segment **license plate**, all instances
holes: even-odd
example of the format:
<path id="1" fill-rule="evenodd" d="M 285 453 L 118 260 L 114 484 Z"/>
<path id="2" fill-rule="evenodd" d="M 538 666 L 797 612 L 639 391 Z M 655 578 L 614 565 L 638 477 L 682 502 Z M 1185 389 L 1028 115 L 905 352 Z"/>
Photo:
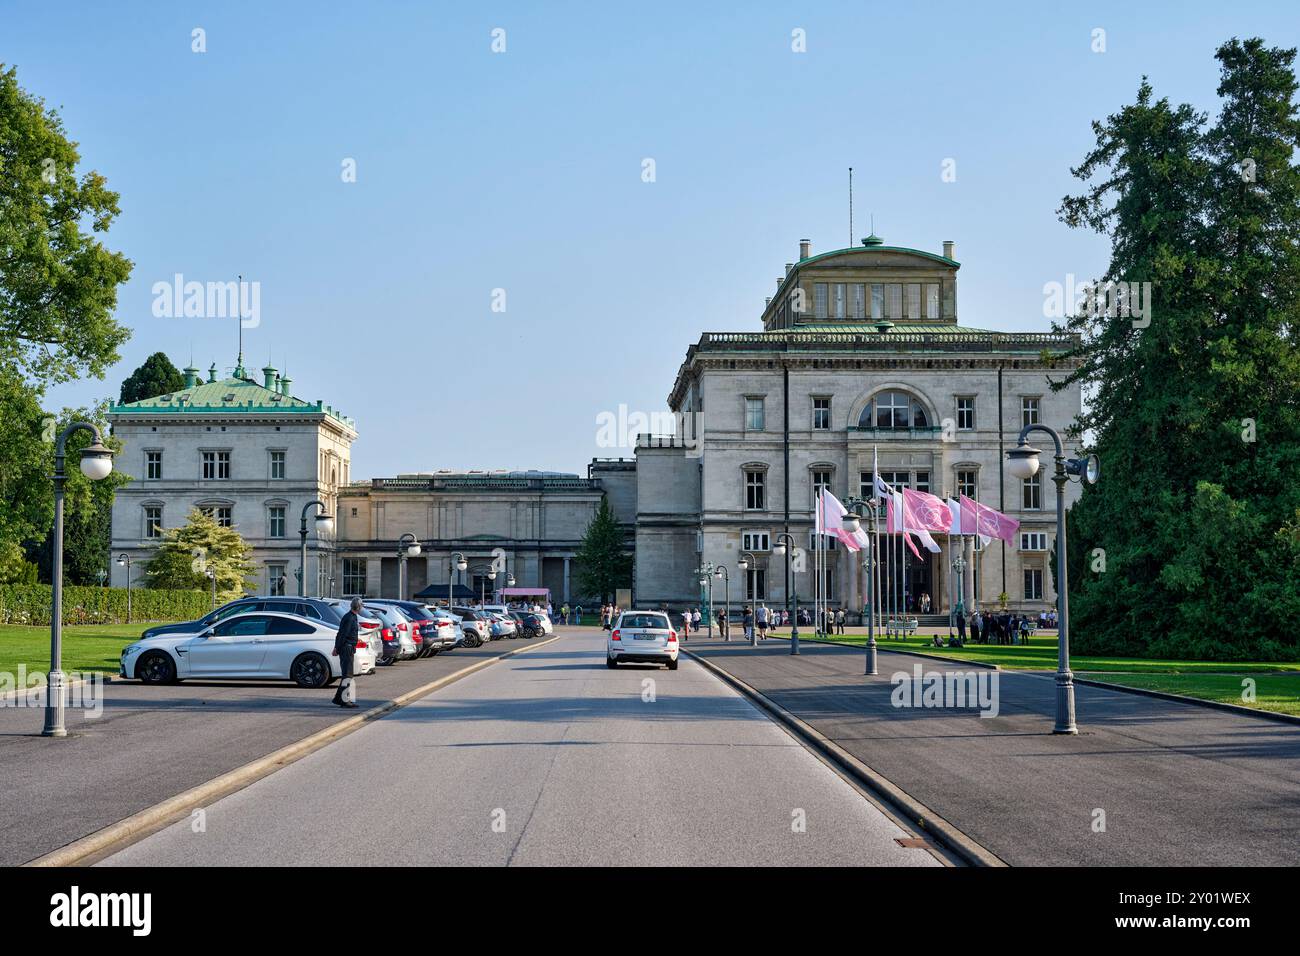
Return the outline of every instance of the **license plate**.
<path id="1" fill-rule="evenodd" d="M 655 640 L 658 638 L 654 635 L 634 635 L 634 640 Z"/>

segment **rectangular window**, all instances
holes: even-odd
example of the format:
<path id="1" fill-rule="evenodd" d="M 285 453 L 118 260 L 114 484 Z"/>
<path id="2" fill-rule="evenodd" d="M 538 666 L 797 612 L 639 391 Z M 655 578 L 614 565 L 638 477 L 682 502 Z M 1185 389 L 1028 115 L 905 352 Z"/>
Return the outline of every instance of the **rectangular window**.
<path id="1" fill-rule="evenodd" d="M 973 470 L 959 470 L 956 475 L 956 481 L 958 494 L 966 497 L 972 500 L 978 500 L 977 495 L 977 473 Z"/>
<path id="2" fill-rule="evenodd" d="M 865 284 L 861 283 L 853 284 L 853 317 L 857 319 L 862 319 L 866 317 Z"/>
<path id="3" fill-rule="evenodd" d="M 814 292 L 815 300 L 814 305 L 816 318 L 827 318 L 827 307 L 828 288 L 826 283 L 814 283 Z"/>
<path id="4" fill-rule="evenodd" d="M 930 490 L 930 471 L 917 471 L 916 475 L 915 490 L 928 493 Z"/>
<path id="5" fill-rule="evenodd" d="M 268 594 L 271 596 L 284 596 L 286 580 L 285 566 L 280 564 L 268 565 Z"/>
<path id="6" fill-rule="evenodd" d="M 268 510 L 269 526 L 268 536 L 272 538 L 285 538 L 286 512 L 285 506 L 270 506 Z"/>
<path id="7" fill-rule="evenodd" d="M 745 478 L 746 510 L 765 510 L 765 473 L 760 471 L 746 471 Z"/>
<path id="8" fill-rule="evenodd" d="M 833 301 L 835 318 L 845 318 L 847 314 L 847 286 L 843 283 L 836 283 L 833 287 L 834 297 Z"/>
<path id="9" fill-rule="evenodd" d="M 1039 424 L 1040 403 L 1040 399 L 1036 397 L 1024 397 L 1022 400 L 1022 427 L 1033 424 Z"/>
<path id="10" fill-rule="evenodd" d="M 1042 487 L 1041 473 L 1022 481 L 1022 506 L 1024 510 L 1042 510 Z"/>
<path id="11" fill-rule="evenodd" d="M 860 472 L 859 496 L 865 499 L 870 499 L 874 493 L 874 482 L 872 472 Z"/>
<path id="12" fill-rule="evenodd" d="M 202 456 L 202 479 L 207 480 L 228 480 L 230 476 L 230 467 L 231 453 L 227 451 L 203 451 Z"/>
<path id="13" fill-rule="evenodd" d="M 364 595 L 366 590 L 366 558 L 344 558 L 343 563 L 343 572 L 342 576 L 343 594 L 348 595 Z"/>
<path id="14" fill-rule="evenodd" d="M 831 426 L 831 399 L 827 397 L 813 397 L 813 407 L 812 426 L 814 430 L 829 430 Z"/>
<path id="15" fill-rule="evenodd" d="M 746 572 L 746 600 L 754 601 L 765 600 L 767 596 L 766 589 L 766 580 L 765 569 L 751 568 Z"/>
<path id="16" fill-rule="evenodd" d="M 881 319 L 884 315 L 884 288 L 883 284 L 875 283 L 871 285 L 871 319 Z"/>
<path id="17" fill-rule="evenodd" d="M 1039 568 L 1025 568 L 1023 572 L 1024 578 L 1024 599 L 1028 601 L 1043 601 L 1043 570 Z"/>
<path id="18" fill-rule="evenodd" d="M 902 317 L 903 288 L 902 284 L 891 283 L 885 285 L 887 296 L 887 309 L 885 317 L 891 319 L 897 319 Z"/>
<path id="19" fill-rule="evenodd" d="M 742 550 L 757 552 L 764 552 L 770 550 L 770 540 L 768 532 L 742 532 Z"/>
<path id="20" fill-rule="evenodd" d="M 163 454 L 162 450 L 152 450 L 146 452 L 146 480 L 161 480 L 163 476 L 162 466 Z"/>
<path id="21" fill-rule="evenodd" d="M 815 502 L 818 495 L 823 491 L 829 491 L 831 487 L 832 473 L 829 469 L 814 469 L 811 474 L 813 498 Z"/>
<path id="22" fill-rule="evenodd" d="M 285 471 L 286 453 L 283 451 L 270 451 L 270 476 L 271 480 L 283 480 L 285 477 Z"/>
<path id="23" fill-rule="evenodd" d="M 828 551 L 836 549 L 836 544 L 839 539 L 831 535 L 819 534 L 815 532 L 809 532 L 809 538 L 808 551 Z"/>
<path id="24" fill-rule="evenodd" d="M 975 426 L 975 398 L 971 396 L 957 396 L 956 401 L 957 420 L 956 424 L 958 430 L 973 430 Z"/>
<path id="25" fill-rule="evenodd" d="M 746 430 L 755 431 L 761 431 L 765 429 L 765 410 L 763 398 L 745 398 Z"/>
<path id="26" fill-rule="evenodd" d="M 915 319 L 921 317 L 921 306 L 922 288 L 920 283 L 913 283 L 906 286 L 907 292 L 907 306 L 906 317 Z"/>
<path id="27" fill-rule="evenodd" d="M 1020 535 L 1020 551 L 1048 551 L 1047 538 L 1047 534 L 1044 532 L 1022 532 Z"/>
<path id="28" fill-rule="evenodd" d="M 163 510 L 161 506 L 147 506 L 144 508 L 145 534 L 145 538 L 150 539 L 158 539 L 162 537 L 162 514 Z"/>
<path id="29" fill-rule="evenodd" d="M 926 310 L 925 317 L 928 319 L 936 319 L 940 318 L 939 304 L 939 284 L 935 283 L 929 283 L 925 285 L 925 298 Z"/>

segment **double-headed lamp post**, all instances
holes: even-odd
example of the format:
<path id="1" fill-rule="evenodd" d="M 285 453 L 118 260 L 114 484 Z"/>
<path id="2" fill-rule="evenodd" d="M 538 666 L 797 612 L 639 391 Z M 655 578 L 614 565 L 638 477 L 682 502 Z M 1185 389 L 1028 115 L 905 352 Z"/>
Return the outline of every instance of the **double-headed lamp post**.
<path id="1" fill-rule="evenodd" d="M 757 561 L 756 557 L 752 552 L 746 551 L 742 551 L 738 566 L 748 581 L 748 574 L 751 567 L 757 570 Z M 751 627 L 750 632 L 750 642 L 751 646 L 757 646 L 757 627 Z M 757 594 L 757 588 L 755 588 L 755 594 Z"/>
<path id="2" fill-rule="evenodd" d="M 729 615 L 729 571 L 725 565 L 719 565 L 714 572 L 714 576 L 724 579 L 724 616 L 723 620 L 725 624 L 724 635 L 724 641 L 730 642 L 730 629 L 731 623 Z"/>
<path id="3" fill-rule="evenodd" d="M 792 535 L 782 531 L 775 536 L 776 543 L 773 550 L 776 555 L 786 555 L 786 579 L 787 609 L 790 614 L 792 628 L 791 633 L 791 655 L 800 655 L 799 636 L 797 619 L 798 607 L 797 587 L 792 569 L 792 564 L 799 552 Z"/>
<path id="4" fill-rule="evenodd" d="M 67 439 L 77 431 L 89 431 L 93 437 L 92 443 L 81 451 L 80 466 L 82 473 L 91 480 L 102 480 L 112 472 L 113 451 L 104 446 L 99 429 L 90 423 L 74 422 L 61 431 L 55 441 L 55 464 L 53 476 L 55 507 L 52 552 L 51 664 L 46 693 L 44 736 L 66 737 L 64 702 L 65 681 L 62 669 L 62 602 L 63 580 L 64 501 L 67 477 L 65 466 Z"/>
<path id="5" fill-rule="evenodd" d="M 868 640 L 866 648 L 865 675 L 874 675 L 878 674 L 877 644 L 875 634 L 874 556 L 872 542 L 869 537 L 864 547 L 867 557 L 863 564 L 866 574 L 868 593 Z M 875 528 L 875 516 L 878 500 L 874 498 L 867 499 L 851 496 L 843 502 L 847 510 L 842 520 L 842 527 L 852 535 L 860 530 L 864 512 L 870 515 L 871 526 Z"/>
<path id="6" fill-rule="evenodd" d="M 306 503 L 301 511 L 300 539 L 299 597 L 306 597 L 307 542 L 308 530 L 307 517 L 310 510 L 315 507 L 319 507 L 320 511 L 315 518 L 318 542 L 322 534 L 328 534 L 332 532 L 334 527 L 334 518 L 326 512 L 326 505 L 319 499 Z"/>
<path id="7" fill-rule="evenodd" d="M 127 607 L 126 622 L 128 625 L 131 620 L 132 607 L 131 570 L 131 558 L 126 552 L 119 554 L 117 561 L 118 565 L 126 568 Z"/>
<path id="8" fill-rule="evenodd" d="M 1009 470 L 1013 477 L 1026 480 L 1038 473 L 1040 450 L 1028 445 L 1028 435 L 1036 431 L 1049 435 L 1054 442 L 1055 466 L 1053 480 L 1057 488 L 1057 570 L 1056 579 L 1059 626 L 1058 669 L 1056 676 L 1056 717 L 1053 734 L 1077 734 L 1073 678 L 1069 665 L 1067 540 L 1065 516 L 1065 486 L 1072 475 L 1088 485 L 1095 484 L 1099 477 L 1099 461 L 1096 455 L 1073 459 L 1066 459 L 1060 435 L 1053 429 L 1043 424 L 1033 424 L 1023 427 L 1019 435 L 1017 447 L 1007 452 Z"/>
<path id="9" fill-rule="evenodd" d="M 450 611 L 453 603 L 452 592 L 455 573 L 465 571 L 469 565 L 463 553 L 457 551 L 450 554 L 449 563 L 448 602 L 448 611 Z"/>
<path id="10" fill-rule="evenodd" d="M 421 553 L 421 546 L 417 537 L 412 533 L 403 533 L 399 539 L 397 552 L 399 560 L 398 595 L 398 600 L 406 600 L 406 564 L 408 557 L 418 557 Z"/>

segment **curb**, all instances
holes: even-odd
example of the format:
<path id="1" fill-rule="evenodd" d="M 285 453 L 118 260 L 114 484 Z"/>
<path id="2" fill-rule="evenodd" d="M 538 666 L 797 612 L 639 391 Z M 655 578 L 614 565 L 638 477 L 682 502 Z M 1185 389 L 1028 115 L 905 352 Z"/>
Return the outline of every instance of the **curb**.
<path id="1" fill-rule="evenodd" d="M 758 706 L 805 744 L 855 780 L 859 784 L 889 804 L 905 818 L 931 836 L 946 849 L 971 866 L 999 868 L 1008 865 L 988 850 L 807 723 L 740 679 L 705 658 L 686 649 L 686 654 Z"/>
<path id="2" fill-rule="evenodd" d="M 337 723 L 136 813 L 22 865 L 29 867 L 62 867 L 75 866 L 130 837 L 141 837 L 191 810 L 242 789 L 375 720 L 405 706 L 434 691 L 505 659 L 546 645 L 560 639 L 561 634 L 536 643 L 532 643 L 480 661 L 429 682 L 388 701 Z"/>
<path id="3" fill-rule="evenodd" d="M 1190 704 L 1243 716 L 1258 718 L 1293 725 L 1300 725 L 1300 716 L 1253 708 L 1227 703 L 1143 688 L 1139 688 L 1088 678 L 1080 678 L 1076 673 L 1073 678 L 1073 683 L 1105 689 L 1125 692 L 1179 703 Z"/>

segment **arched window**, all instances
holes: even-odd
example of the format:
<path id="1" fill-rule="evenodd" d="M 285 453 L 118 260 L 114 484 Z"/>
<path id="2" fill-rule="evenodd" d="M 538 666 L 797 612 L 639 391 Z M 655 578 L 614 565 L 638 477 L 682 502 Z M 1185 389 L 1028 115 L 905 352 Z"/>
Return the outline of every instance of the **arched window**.
<path id="1" fill-rule="evenodd" d="M 929 427 L 928 417 L 923 404 L 907 392 L 892 390 L 878 393 L 862 412 L 859 422 L 860 427 L 894 430 Z"/>

